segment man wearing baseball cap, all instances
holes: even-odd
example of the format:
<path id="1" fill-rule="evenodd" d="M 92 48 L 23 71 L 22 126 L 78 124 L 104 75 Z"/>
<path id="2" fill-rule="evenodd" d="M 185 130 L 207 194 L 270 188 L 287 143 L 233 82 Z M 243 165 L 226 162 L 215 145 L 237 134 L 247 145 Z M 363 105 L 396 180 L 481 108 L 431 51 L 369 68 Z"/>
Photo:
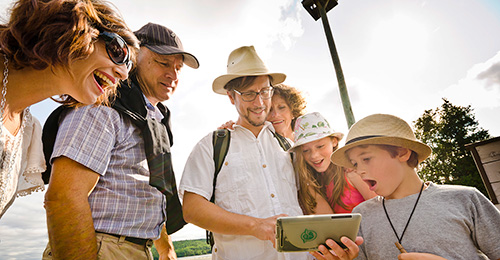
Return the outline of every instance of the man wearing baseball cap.
<path id="1" fill-rule="evenodd" d="M 235 106 L 239 116 L 233 130 L 230 130 L 230 141 L 225 160 L 215 181 L 214 176 L 215 166 L 213 156 L 212 133 L 206 136 L 196 145 L 187 161 L 179 189 L 179 193 L 183 198 L 183 208 L 186 221 L 213 232 L 215 244 L 212 249 L 212 259 L 307 259 L 306 253 L 279 253 L 273 246 L 275 242 L 275 224 L 278 217 L 288 215 L 303 215 L 298 202 L 296 182 L 290 155 L 280 147 L 271 123 L 265 120 L 270 109 L 273 92 L 273 84 L 284 82 L 286 74 L 270 72 L 257 54 L 253 46 L 244 46 L 233 51 L 229 56 L 226 74 L 215 79 L 213 83 L 214 92 L 228 96 L 231 103 Z M 210 202 L 212 194 L 215 194 L 215 203 Z"/>
<path id="2" fill-rule="evenodd" d="M 63 111 L 56 121 L 60 123 L 51 158 L 52 174 L 47 194 L 53 201 L 49 204 L 62 206 L 46 209 L 50 244 L 45 251 L 43 259 L 61 258 L 76 259 L 124 259 L 152 259 L 151 247 L 154 243 L 162 259 L 177 259 L 169 235 L 183 227 L 184 222 L 171 161 L 170 148 L 174 142 L 170 128 L 170 112 L 161 102 L 169 100 L 178 86 L 179 74 L 184 64 L 194 68 L 200 67 L 196 57 L 185 51 L 179 38 L 172 30 L 157 24 L 149 23 L 135 32 L 141 46 L 137 59 L 137 66 L 131 71 L 129 80 L 120 86 L 116 99 L 111 101 L 111 106 L 90 106 Z"/>

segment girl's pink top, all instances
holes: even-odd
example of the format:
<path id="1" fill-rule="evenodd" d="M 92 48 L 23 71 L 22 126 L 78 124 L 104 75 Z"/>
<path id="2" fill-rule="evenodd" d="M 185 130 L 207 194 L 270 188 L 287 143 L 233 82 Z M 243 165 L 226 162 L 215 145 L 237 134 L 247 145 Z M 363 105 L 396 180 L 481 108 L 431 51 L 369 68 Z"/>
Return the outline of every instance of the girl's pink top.
<path id="1" fill-rule="evenodd" d="M 354 207 L 356 206 L 365 200 L 360 192 L 347 181 L 347 177 L 345 177 L 348 185 L 345 188 L 343 193 L 341 197 L 342 202 L 346 205 L 348 209 L 347 210 L 342 207 L 341 206 L 336 204 L 334 205 L 330 205 L 335 213 L 351 213 Z M 334 183 L 332 180 L 326 187 L 326 194 L 328 201 L 331 199 L 334 187 Z"/>

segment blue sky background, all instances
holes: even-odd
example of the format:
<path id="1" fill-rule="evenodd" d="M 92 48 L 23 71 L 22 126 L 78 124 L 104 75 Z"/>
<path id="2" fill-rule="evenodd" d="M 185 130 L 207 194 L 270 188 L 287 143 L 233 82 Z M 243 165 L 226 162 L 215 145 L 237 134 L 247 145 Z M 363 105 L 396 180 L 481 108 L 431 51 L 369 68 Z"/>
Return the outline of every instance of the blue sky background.
<path id="1" fill-rule="evenodd" d="M 479 124 L 494 136 L 500 136 L 500 33 L 500 2 L 496 0 L 444 0 L 436 1 L 412 0 L 340 0 L 338 6 L 329 12 L 328 16 L 341 62 L 355 118 L 359 119 L 374 113 L 391 113 L 413 123 L 426 109 L 434 109 L 442 104 L 442 98 L 446 98 L 456 105 L 472 106 Z M 213 93 L 211 89 L 212 81 L 218 76 L 224 74 L 228 55 L 234 49 L 244 45 L 253 45 L 271 70 L 288 74 L 286 83 L 302 90 L 308 99 L 308 112 L 320 111 L 336 130 L 347 133 L 347 125 L 342 107 L 332 62 L 321 22 L 313 20 L 298 1 L 268 0 L 237 1 L 231 0 L 176 1 L 152 0 L 137 1 L 127 0 L 113 0 L 134 32 L 148 22 L 160 23 L 174 30 L 181 38 L 185 48 L 199 59 L 201 66 L 197 71 L 186 66 L 181 75 L 180 86 L 172 99 L 165 103 L 172 110 L 175 141 L 173 149 L 174 168 L 179 182 L 185 161 L 196 142 L 223 122 L 238 116 L 227 97 Z M 40 259 L 47 242 L 43 191 L 27 197 L 19 198 L 0 221 L 0 259 Z M 48 100 L 32 106 L 32 113 L 43 123 L 56 104 Z M 204 231 L 191 224 L 174 235 L 175 240 L 204 238 Z M 0 15 L 2 22 L 6 21 L 6 11 L 12 1 L 0 0 Z"/>

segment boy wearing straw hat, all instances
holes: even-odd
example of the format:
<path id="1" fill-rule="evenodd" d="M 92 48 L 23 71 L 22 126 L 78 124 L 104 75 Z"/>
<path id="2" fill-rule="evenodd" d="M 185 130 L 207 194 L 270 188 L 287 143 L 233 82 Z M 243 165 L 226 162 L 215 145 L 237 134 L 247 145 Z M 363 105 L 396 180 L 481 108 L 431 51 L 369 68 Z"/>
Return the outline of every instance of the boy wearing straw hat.
<path id="1" fill-rule="evenodd" d="M 411 127 L 403 120 L 395 116 L 383 114 L 375 114 L 361 120 L 352 126 L 347 136 L 346 145 L 333 153 L 331 158 L 334 163 L 346 167 L 355 168 L 362 178 L 378 196 L 357 206 L 353 211 L 363 215 L 359 233 L 364 239 L 364 244 L 360 246 L 359 259 L 500 259 L 500 212 L 492 203 L 475 188 L 455 185 L 439 185 L 421 180 L 415 170 L 418 164 L 428 157 L 431 153 L 430 147 L 416 139 Z"/>
<path id="2" fill-rule="evenodd" d="M 229 56 L 226 74 L 215 79 L 213 83 L 214 92 L 228 96 L 229 100 L 236 107 L 239 117 L 230 133 L 231 137 L 228 151 L 223 165 L 217 177 L 215 188 L 215 204 L 209 201 L 214 190 L 214 173 L 215 169 L 213 155 L 212 133 L 203 138 L 194 148 L 186 164 L 178 192 L 183 198 L 184 217 L 186 221 L 213 232 L 215 244 L 212 250 L 212 259 L 307 259 L 307 253 L 279 253 L 274 248 L 276 219 L 281 216 L 303 215 L 297 197 L 297 187 L 290 155 L 283 150 L 273 134 L 274 130 L 271 123 L 265 121 L 270 109 L 273 92 L 273 85 L 285 81 L 285 74 L 270 72 L 259 57 L 253 46 L 244 46 L 233 51 Z"/>

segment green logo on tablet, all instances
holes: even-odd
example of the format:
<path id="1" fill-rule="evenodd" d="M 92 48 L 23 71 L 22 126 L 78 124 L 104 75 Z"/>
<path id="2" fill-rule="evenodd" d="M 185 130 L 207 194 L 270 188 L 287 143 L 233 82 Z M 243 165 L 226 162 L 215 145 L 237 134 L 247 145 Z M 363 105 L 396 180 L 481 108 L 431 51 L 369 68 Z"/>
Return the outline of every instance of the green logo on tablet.
<path id="1" fill-rule="evenodd" d="M 317 235 L 317 233 L 313 230 L 304 229 L 306 230 L 301 234 L 301 238 L 304 244 L 305 243 L 309 241 L 313 241 L 312 240 L 316 239 Z"/>

